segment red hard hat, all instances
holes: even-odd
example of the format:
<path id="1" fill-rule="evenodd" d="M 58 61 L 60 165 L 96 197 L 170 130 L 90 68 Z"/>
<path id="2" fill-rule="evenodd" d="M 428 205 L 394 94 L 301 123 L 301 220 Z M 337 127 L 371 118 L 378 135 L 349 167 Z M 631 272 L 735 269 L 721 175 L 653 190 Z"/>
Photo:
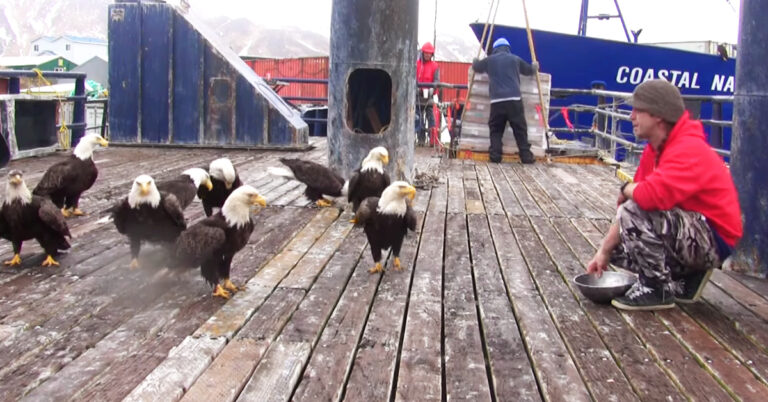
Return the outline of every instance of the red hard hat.
<path id="1" fill-rule="evenodd" d="M 429 42 L 428 42 L 424 44 L 421 49 L 422 52 L 427 53 L 434 54 L 435 50 L 434 46 Z"/>

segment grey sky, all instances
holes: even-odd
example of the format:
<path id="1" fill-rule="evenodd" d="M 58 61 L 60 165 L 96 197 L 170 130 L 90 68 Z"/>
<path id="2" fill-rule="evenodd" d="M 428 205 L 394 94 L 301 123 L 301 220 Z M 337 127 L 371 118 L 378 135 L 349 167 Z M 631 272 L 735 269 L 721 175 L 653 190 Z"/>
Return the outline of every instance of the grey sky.
<path id="1" fill-rule="evenodd" d="M 737 43 L 740 0 L 620 0 L 619 4 L 629 29 L 644 28 L 639 41 L 645 43 L 679 41 L 697 41 L 710 40 L 718 42 Z M 330 28 L 331 0 L 188 0 L 196 12 L 206 14 L 248 18 L 261 25 L 272 27 L 294 26 L 328 35 Z M 441 36 L 453 36 L 468 40 L 476 41 L 468 26 L 471 22 L 487 20 L 491 0 L 437 0 L 437 33 L 438 51 Z M 580 0 L 527 0 L 528 16 L 532 28 L 575 34 L 577 29 L 580 4 Z M 501 0 L 496 19 L 497 23 L 520 26 L 524 26 L 522 0 Z M 624 35 L 618 19 L 608 21 L 590 20 L 587 33 L 592 36 L 624 41 Z M 435 0 L 420 0 L 419 43 L 433 39 Z M 608 13 L 615 14 L 614 0 L 590 0 L 590 14 Z"/>

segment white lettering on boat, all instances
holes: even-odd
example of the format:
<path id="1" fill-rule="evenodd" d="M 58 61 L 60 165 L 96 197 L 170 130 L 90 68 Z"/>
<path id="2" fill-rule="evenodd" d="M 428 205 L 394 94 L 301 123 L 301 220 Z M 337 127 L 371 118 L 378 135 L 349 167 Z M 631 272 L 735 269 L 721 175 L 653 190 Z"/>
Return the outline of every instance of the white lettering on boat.
<path id="1" fill-rule="evenodd" d="M 658 78 L 666 80 L 682 89 L 701 89 L 699 82 L 699 73 L 695 72 L 669 69 L 658 69 L 637 67 L 621 66 L 617 69 L 616 82 L 620 84 L 628 84 L 637 85 L 645 81 Z M 715 74 L 711 86 L 711 91 L 728 92 L 733 92 L 734 84 L 734 77 Z"/>

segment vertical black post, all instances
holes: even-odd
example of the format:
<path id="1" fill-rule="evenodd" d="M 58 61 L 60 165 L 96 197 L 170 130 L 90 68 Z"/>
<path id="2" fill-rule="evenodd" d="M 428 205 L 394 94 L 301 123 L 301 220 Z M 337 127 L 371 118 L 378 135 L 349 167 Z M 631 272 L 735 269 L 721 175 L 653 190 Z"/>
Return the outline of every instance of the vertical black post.
<path id="1" fill-rule="evenodd" d="M 84 134 L 85 129 L 85 125 L 75 125 L 78 123 L 85 123 L 85 87 L 84 85 L 85 77 L 76 78 L 75 85 L 75 97 L 77 97 L 74 102 L 73 114 L 72 119 L 73 124 L 71 144 L 76 145 Z"/>
<path id="2" fill-rule="evenodd" d="M 744 235 L 734 252 L 733 269 L 764 275 L 768 272 L 768 210 L 765 206 L 768 202 L 768 158 L 765 153 L 768 148 L 768 135 L 764 135 L 768 124 L 768 72 L 765 62 L 768 58 L 768 26 L 764 23 L 768 17 L 768 10 L 762 1 L 742 0 L 740 14 L 740 27 L 738 43 L 738 56 L 736 66 L 736 84 L 734 98 L 734 132 L 732 144 L 731 172 L 738 191 L 744 220 Z"/>
<path id="3" fill-rule="evenodd" d="M 723 127 L 719 125 L 712 125 L 710 131 L 710 144 L 712 147 L 722 149 L 723 147 Z M 712 114 L 711 119 L 717 121 L 722 121 L 723 116 L 722 109 L 722 103 L 718 101 L 713 101 L 712 106 Z"/>

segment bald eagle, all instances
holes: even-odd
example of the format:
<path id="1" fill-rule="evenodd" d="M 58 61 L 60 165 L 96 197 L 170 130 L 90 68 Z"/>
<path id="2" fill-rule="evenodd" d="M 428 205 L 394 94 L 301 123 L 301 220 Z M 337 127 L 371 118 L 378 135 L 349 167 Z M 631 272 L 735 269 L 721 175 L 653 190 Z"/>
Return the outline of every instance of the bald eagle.
<path id="1" fill-rule="evenodd" d="M 394 259 L 393 265 L 397 271 L 401 269 L 399 254 L 403 240 L 408 230 L 415 231 L 417 218 L 409 203 L 415 196 L 416 189 L 405 181 L 396 181 L 389 185 L 383 192 L 380 197 L 368 197 L 362 202 L 355 215 L 356 226 L 362 226 L 367 236 L 375 266 L 368 271 L 373 274 L 384 270 L 381 264 L 382 250 L 391 248 Z"/>
<path id="2" fill-rule="evenodd" d="M 35 238 L 47 254 L 47 258 L 43 261 L 42 266 L 60 265 L 53 257 L 61 250 L 69 249 L 70 245 L 66 238 L 71 236 L 69 229 L 64 218 L 57 207 L 49 199 L 32 194 L 24 182 L 22 172 L 15 170 L 9 172 L 5 198 L 0 209 L 0 237 L 11 241 L 14 254 L 12 259 L 3 263 L 6 265 L 13 266 L 21 264 L 20 254 L 23 241 Z"/>
<path id="3" fill-rule="evenodd" d="M 212 189 L 202 188 L 198 188 L 198 196 L 202 201 L 206 216 L 211 216 L 213 212 L 213 207 L 221 208 L 227 198 L 233 190 L 241 186 L 242 183 L 231 161 L 227 158 L 220 158 L 211 162 L 208 170 L 212 184 Z"/>
<path id="4" fill-rule="evenodd" d="M 79 199 L 82 193 L 89 189 L 95 181 L 98 175 L 98 171 L 92 157 L 94 149 L 99 145 L 106 147 L 109 143 L 98 134 L 87 134 L 81 138 L 71 157 L 64 161 L 59 162 L 49 167 L 33 191 L 34 195 L 49 197 L 58 208 L 62 208 L 62 214 L 66 217 L 73 215 L 79 216 L 84 214 L 79 208 Z"/>
<path id="5" fill-rule="evenodd" d="M 239 251 L 247 244 L 254 227 L 250 214 L 251 207 L 257 205 L 263 207 L 267 205 L 265 199 L 257 193 L 256 189 L 248 185 L 244 185 L 234 190 L 227 199 L 219 212 L 212 216 L 204 219 L 188 228 L 180 235 L 175 244 L 174 262 L 173 266 L 183 268 L 201 267 L 201 273 L 207 282 L 214 286 L 213 296 L 218 296 L 226 299 L 230 297 L 230 292 L 235 292 L 240 289 L 230 281 L 230 269 L 233 257 Z"/>
<path id="6" fill-rule="evenodd" d="M 162 181 L 156 183 L 157 189 L 161 192 L 173 194 L 178 200 L 183 210 L 186 209 L 194 199 L 198 191 L 202 189 L 209 191 L 213 189 L 213 184 L 207 171 L 200 168 L 191 168 L 186 170 L 179 176 L 173 179 Z"/>
<path id="7" fill-rule="evenodd" d="M 305 195 L 309 200 L 314 202 L 321 207 L 329 207 L 333 205 L 332 202 L 343 198 L 346 194 L 346 181 L 338 174 L 329 168 L 317 163 L 300 159 L 280 158 L 280 162 L 288 168 L 278 167 L 271 167 L 267 169 L 270 174 L 299 181 L 306 184 Z"/>
<path id="8" fill-rule="evenodd" d="M 349 202 L 352 203 L 354 213 L 366 197 L 379 197 L 386 187 L 390 185 L 390 179 L 384 168 L 389 162 L 389 158 L 388 151 L 383 147 L 375 147 L 369 153 L 362 163 L 361 168 L 354 172 L 349 181 L 348 198 Z"/>
<path id="9" fill-rule="evenodd" d="M 130 241 L 131 260 L 130 269 L 139 268 L 138 258 L 142 241 L 172 244 L 186 227 L 183 209 L 175 195 L 168 193 L 160 193 L 153 179 L 147 175 L 139 175 L 134 181 L 128 196 L 111 208 L 112 218 L 119 233 L 126 235 Z"/>

